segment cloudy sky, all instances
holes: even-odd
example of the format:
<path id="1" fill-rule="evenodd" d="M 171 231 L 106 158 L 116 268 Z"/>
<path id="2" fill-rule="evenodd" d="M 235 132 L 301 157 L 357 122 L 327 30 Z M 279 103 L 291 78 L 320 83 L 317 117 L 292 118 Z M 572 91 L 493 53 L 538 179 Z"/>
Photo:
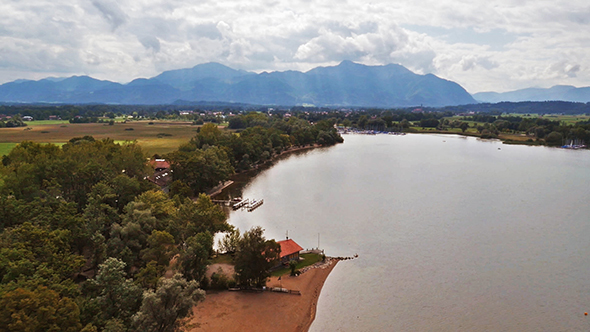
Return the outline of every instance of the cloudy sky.
<path id="1" fill-rule="evenodd" d="M 84 75 L 125 83 L 137 77 L 152 77 L 166 70 L 192 67 L 198 64 L 214 61 L 239 69 L 254 71 L 296 70 L 305 71 L 315 67 L 335 65 L 345 59 L 370 65 L 398 63 L 420 74 L 431 73 L 443 78 L 455 81 L 472 93 L 484 91 L 506 91 L 529 87 L 548 87 L 558 84 L 590 87 L 590 5 L 587 0 L 417 0 L 375 1 L 355 0 L 292 0 L 286 1 L 190 0 L 1 0 L 0 8 L 0 83 L 21 79 L 39 79 L 51 76 L 61 77 Z"/>

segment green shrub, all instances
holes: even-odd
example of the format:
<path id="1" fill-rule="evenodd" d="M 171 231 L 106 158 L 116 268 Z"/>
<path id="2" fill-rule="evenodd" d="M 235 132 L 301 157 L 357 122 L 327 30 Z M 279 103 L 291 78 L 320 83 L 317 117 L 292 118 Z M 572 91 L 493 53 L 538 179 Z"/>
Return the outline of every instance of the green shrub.
<path id="1" fill-rule="evenodd" d="M 289 266 L 291 270 L 290 274 L 291 276 L 295 276 L 296 274 L 297 263 L 299 263 L 295 260 L 291 260 L 289 263 Z"/>
<path id="2" fill-rule="evenodd" d="M 208 277 L 204 275 L 200 282 L 200 288 L 204 290 L 206 290 L 210 288 L 210 281 Z"/>
<path id="3" fill-rule="evenodd" d="M 213 273 L 211 277 L 211 283 L 210 285 L 211 289 L 215 289 L 222 290 L 228 289 L 229 285 L 230 285 L 230 281 L 233 281 L 235 287 L 235 281 L 231 280 L 226 274 L 225 275 L 220 267 L 217 272 Z"/>

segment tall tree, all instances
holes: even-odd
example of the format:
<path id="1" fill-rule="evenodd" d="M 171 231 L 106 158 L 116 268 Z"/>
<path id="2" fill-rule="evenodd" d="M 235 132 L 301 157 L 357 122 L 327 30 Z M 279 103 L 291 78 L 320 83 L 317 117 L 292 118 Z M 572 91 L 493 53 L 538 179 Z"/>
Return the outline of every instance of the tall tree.
<path id="1" fill-rule="evenodd" d="M 214 146 L 203 149 L 197 149 L 193 146 L 183 146 L 178 151 L 171 153 L 168 157 L 172 163 L 172 168 L 174 179 L 179 180 L 187 184 L 194 193 L 202 193 L 207 189 L 215 186 L 221 181 L 227 180 L 234 171 L 225 148 Z"/>
<path id="2" fill-rule="evenodd" d="M 189 282 L 184 279 L 181 274 L 177 274 L 172 278 L 168 279 L 164 278 L 160 279 L 159 288 L 155 291 L 149 290 L 144 293 L 144 298 L 140 310 L 133 318 L 134 322 L 134 326 L 137 331 L 154 332 L 172 332 L 178 329 L 181 325 L 181 319 L 186 317 L 192 314 L 192 307 L 205 298 L 205 292 L 198 288 L 198 284 L 195 280 Z"/>
<path id="3" fill-rule="evenodd" d="M 138 286 L 130 279 L 126 279 L 125 263 L 118 259 L 114 258 L 108 258 L 100 267 L 99 272 L 95 278 L 88 281 L 87 287 L 95 296 L 87 303 L 86 310 L 86 315 L 92 317 L 92 323 L 96 326 L 102 327 L 110 321 L 117 320 L 121 322 L 128 327 L 131 325 L 131 317 L 136 313 L 140 306 L 142 299 L 142 289 Z"/>
<path id="4" fill-rule="evenodd" d="M 79 308 L 72 299 L 65 297 L 60 297 L 58 293 L 44 286 L 40 286 L 32 291 L 25 289 L 19 288 L 0 295 L 0 332 L 56 332 L 60 331 L 69 332 L 77 332 L 81 329 Z"/>
<path id="5" fill-rule="evenodd" d="M 265 285 L 268 277 L 270 276 L 270 269 L 275 266 L 280 256 L 280 245 L 273 240 L 266 240 L 263 235 L 264 229 L 259 226 L 256 226 L 245 232 L 238 244 L 237 250 L 234 258 L 235 264 L 235 269 L 238 283 L 243 286 L 249 287 L 253 286 L 257 287 L 261 287 Z"/>
<path id="6" fill-rule="evenodd" d="M 186 242 L 186 248 L 180 255 L 179 261 L 184 275 L 190 280 L 200 281 L 204 276 L 207 269 L 208 260 L 212 252 L 213 240 L 213 236 L 208 232 L 204 232 L 188 238 Z"/>

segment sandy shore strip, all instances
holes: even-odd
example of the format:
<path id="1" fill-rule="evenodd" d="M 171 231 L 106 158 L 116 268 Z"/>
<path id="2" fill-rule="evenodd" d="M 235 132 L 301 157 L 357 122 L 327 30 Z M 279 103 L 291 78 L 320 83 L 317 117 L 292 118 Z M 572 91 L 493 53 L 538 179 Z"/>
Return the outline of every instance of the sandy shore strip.
<path id="1" fill-rule="evenodd" d="M 317 304 L 321 289 L 328 276 L 338 261 L 337 259 L 327 259 L 325 263 L 310 269 L 296 278 L 288 275 L 283 275 L 280 281 L 275 276 L 267 283 L 268 287 L 281 287 L 293 290 L 299 290 L 302 295 L 270 292 L 255 293 L 236 291 L 208 292 L 205 301 L 197 305 L 193 310 L 194 314 L 187 325 L 187 331 L 191 332 L 210 331 L 290 331 L 299 332 L 308 330 L 315 317 Z"/>

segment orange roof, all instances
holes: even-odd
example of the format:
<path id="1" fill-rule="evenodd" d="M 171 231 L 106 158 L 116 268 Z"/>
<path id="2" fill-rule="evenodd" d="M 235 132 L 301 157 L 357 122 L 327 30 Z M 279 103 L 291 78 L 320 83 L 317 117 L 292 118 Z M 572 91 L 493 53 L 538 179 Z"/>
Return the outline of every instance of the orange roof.
<path id="1" fill-rule="evenodd" d="M 277 243 L 279 244 L 281 249 L 280 258 L 296 253 L 304 249 L 296 243 L 296 242 L 291 239 L 287 239 L 287 240 L 278 241 Z"/>
<path id="2" fill-rule="evenodd" d="M 170 164 L 164 159 L 157 159 L 153 160 L 150 160 L 150 164 L 156 169 L 160 169 L 164 168 L 168 169 L 170 168 Z"/>

